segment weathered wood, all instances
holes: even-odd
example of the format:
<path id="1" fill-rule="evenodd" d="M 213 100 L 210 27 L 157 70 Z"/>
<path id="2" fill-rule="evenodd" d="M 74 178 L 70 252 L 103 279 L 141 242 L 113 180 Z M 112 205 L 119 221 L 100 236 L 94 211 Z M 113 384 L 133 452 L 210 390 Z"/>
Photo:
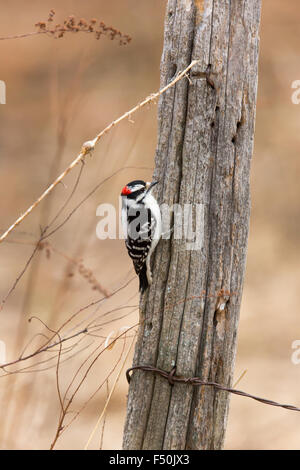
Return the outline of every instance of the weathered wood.
<path id="1" fill-rule="evenodd" d="M 184 79 L 162 96 L 159 103 L 158 118 L 159 125 L 155 177 L 160 180 L 158 200 L 169 205 L 191 203 L 204 205 L 204 222 L 200 229 L 203 242 L 201 250 L 186 250 L 186 240 L 161 241 L 156 251 L 154 263 L 154 282 L 141 301 L 141 318 L 145 320 L 140 329 L 133 364 L 154 365 L 169 372 L 176 364 L 176 375 L 196 376 L 226 385 L 231 385 L 236 349 L 236 340 L 245 266 L 250 208 L 249 177 L 253 143 L 257 84 L 258 36 L 261 0 L 169 0 L 166 12 L 164 46 L 161 64 L 161 86 L 166 85 L 178 71 L 182 70 L 194 59 L 200 59 L 200 63 L 192 69 L 189 80 Z M 148 372 L 135 371 L 130 385 L 124 439 L 124 449 L 219 449 L 223 446 L 229 399 L 228 394 L 208 387 L 195 387 L 178 384 L 171 387 L 166 380 Z M 221 302 L 225 305 L 225 309 L 219 309 Z"/>

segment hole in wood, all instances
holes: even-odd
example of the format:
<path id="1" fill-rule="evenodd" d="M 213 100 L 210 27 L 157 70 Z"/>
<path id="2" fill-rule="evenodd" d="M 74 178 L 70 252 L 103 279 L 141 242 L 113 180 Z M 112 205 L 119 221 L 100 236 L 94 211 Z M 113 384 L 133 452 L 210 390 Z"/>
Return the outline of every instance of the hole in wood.
<path id="1" fill-rule="evenodd" d="M 177 71 L 177 65 L 175 64 L 171 64 L 170 69 L 170 78 L 173 78 L 175 75 Z"/>

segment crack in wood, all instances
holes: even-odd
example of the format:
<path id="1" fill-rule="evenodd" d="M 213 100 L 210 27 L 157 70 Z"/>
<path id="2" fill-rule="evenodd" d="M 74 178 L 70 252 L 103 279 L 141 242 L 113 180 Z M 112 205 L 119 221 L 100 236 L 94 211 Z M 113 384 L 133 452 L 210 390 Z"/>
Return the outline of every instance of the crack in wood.
<path id="1" fill-rule="evenodd" d="M 180 2 L 176 0 L 168 0 L 166 13 L 164 50 L 161 65 L 161 82 L 163 86 L 194 57 L 200 61 L 190 75 L 191 83 L 185 79 L 159 100 L 159 125 L 155 172 L 162 178 L 160 199 L 171 205 L 175 203 L 204 203 L 203 248 L 199 253 L 187 253 L 184 249 L 184 241 L 172 239 L 159 245 L 154 256 L 154 283 L 140 302 L 147 325 L 141 327 L 135 353 L 134 362 L 152 364 L 164 370 L 171 370 L 175 363 L 179 374 L 193 375 L 194 371 L 205 380 L 209 375 L 219 377 L 222 384 L 231 382 L 236 345 L 236 334 L 244 272 L 249 218 L 248 185 L 254 126 L 257 74 L 257 48 L 260 5 L 261 0 L 253 0 L 247 3 L 247 9 L 236 0 L 221 3 L 213 0 Z M 183 393 L 175 383 L 170 394 L 169 385 L 162 382 L 161 378 L 147 378 L 140 370 L 131 380 L 124 437 L 124 449 L 217 449 L 222 447 L 229 402 L 225 393 L 212 390 L 187 390 Z M 232 302 L 219 290 L 223 285 L 236 293 Z M 217 293 L 217 301 L 213 295 L 196 300 L 197 292 Z M 209 9 L 203 12 L 201 22 L 197 22 L 200 16 L 198 9 L 202 4 Z M 245 25 L 241 28 L 241 15 Z M 187 300 L 178 302 L 184 295 Z"/>

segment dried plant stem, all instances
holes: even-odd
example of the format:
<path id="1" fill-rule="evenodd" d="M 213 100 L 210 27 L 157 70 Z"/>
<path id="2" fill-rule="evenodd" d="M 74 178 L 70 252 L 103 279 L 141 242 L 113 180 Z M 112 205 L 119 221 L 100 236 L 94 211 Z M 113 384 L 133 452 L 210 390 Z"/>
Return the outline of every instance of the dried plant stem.
<path id="1" fill-rule="evenodd" d="M 107 413 L 105 413 L 103 420 L 101 435 L 100 440 L 100 445 L 99 449 L 102 450 L 103 447 L 104 433 L 105 428 L 106 420 Z M 106 382 L 107 395 L 107 399 L 108 399 L 109 393 L 109 383 L 108 378 Z"/>
<path id="2" fill-rule="evenodd" d="M 135 334 L 129 347 L 121 367 L 112 387 L 100 416 L 98 419 L 96 424 L 90 435 L 88 440 L 83 450 L 87 450 L 93 437 L 99 426 L 101 422 L 104 415 L 105 415 L 107 408 L 120 377 L 128 358 L 133 346 L 134 342 L 135 342 L 136 334 Z"/>
<path id="3" fill-rule="evenodd" d="M 243 379 L 247 372 L 247 369 L 245 369 L 234 384 L 233 387 L 234 388 L 239 384 L 242 379 Z"/>
<path id="4" fill-rule="evenodd" d="M 4 37 L 0 37 L 0 41 L 1 40 L 18 39 L 25 38 L 36 35 L 42 34 L 46 34 L 48 32 L 46 31 L 36 31 L 32 32 L 26 33 L 21 34 L 8 36 Z"/>
<path id="5" fill-rule="evenodd" d="M 183 78 L 191 68 L 200 61 L 195 60 L 190 63 L 188 67 L 181 72 L 167 85 L 157 92 L 150 95 L 145 99 L 130 110 L 125 113 L 117 119 L 113 121 L 92 140 L 84 143 L 80 152 L 72 162 L 40 196 L 0 237 L 0 243 L 27 217 L 52 191 L 67 175 L 80 162 L 93 150 L 100 139 L 114 127 L 122 121 L 132 116 L 137 111 L 148 104 L 152 103 L 154 101 Z"/>

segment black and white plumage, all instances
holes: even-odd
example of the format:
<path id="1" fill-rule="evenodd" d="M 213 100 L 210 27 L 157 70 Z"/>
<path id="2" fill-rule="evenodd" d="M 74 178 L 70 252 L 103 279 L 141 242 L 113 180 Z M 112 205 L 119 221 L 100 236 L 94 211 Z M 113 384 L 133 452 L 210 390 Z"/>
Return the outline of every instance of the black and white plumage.
<path id="1" fill-rule="evenodd" d="M 150 264 L 151 256 L 162 234 L 161 212 L 157 201 L 151 193 L 152 189 L 158 182 L 147 183 L 141 180 L 136 180 L 127 184 L 123 189 L 121 193 L 122 199 L 122 222 L 124 234 L 126 239 L 125 242 L 129 255 L 133 261 L 134 267 L 140 281 L 140 291 L 144 292 L 148 286 L 152 284 L 152 277 Z"/>

